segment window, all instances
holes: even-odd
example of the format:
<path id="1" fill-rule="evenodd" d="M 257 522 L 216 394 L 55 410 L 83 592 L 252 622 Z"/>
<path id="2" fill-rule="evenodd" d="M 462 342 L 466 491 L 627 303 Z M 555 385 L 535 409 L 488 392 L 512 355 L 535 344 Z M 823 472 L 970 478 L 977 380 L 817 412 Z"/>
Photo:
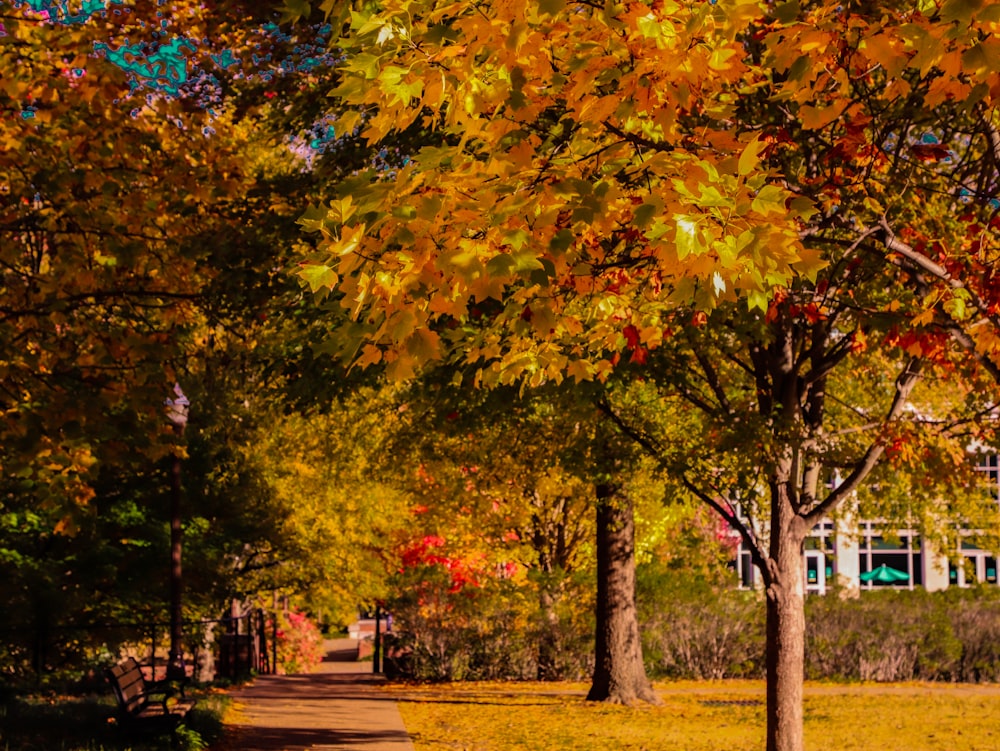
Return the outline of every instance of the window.
<path id="1" fill-rule="evenodd" d="M 861 574 L 867 574 L 885 566 L 887 570 L 884 577 L 877 577 L 868 582 L 862 580 L 861 585 L 868 588 L 887 587 L 910 587 L 923 584 L 923 557 L 920 537 L 907 531 L 899 531 L 898 540 L 887 538 L 868 521 L 861 524 L 862 535 L 859 546 L 859 568 Z"/>
<path id="2" fill-rule="evenodd" d="M 979 456 L 976 469 L 985 474 L 988 479 L 989 497 L 995 500 L 1000 500 L 1000 457 L 996 454 L 984 454 Z"/>
<path id="3" fill-rule="evenodd" d="M 953 563 L 949 570 L 951 575 L 951 569 L 955 568 L 955 577 L 951 579 L 951 583 L 956 583 L 968 585 L 978 582 L 995 585 L 1000 583 L 1000 576 L 998 576 L 998 558 L 987 551 L 975 548 L 971 543 L 962 542 L 962 554 L 964 561 L 963 569 L 961 578 L 957 569 Z"/>
<path id="4" fill-rule="evenodd" d="M 833 522 L 826 521 L 816 525 L 804 542 L 804 562 L 806 591 L 825 595 L 828 586 L 834 585 L 835 579 L 835 549 L 834 526 Z"/>
<path id="5" fill-rule="evenodd" d="M 740 581 L 740 586 L 744 588 L 753 588 L 756 580 L 756 573 L 750 552 L 741 550 L 736 560 Z"/>

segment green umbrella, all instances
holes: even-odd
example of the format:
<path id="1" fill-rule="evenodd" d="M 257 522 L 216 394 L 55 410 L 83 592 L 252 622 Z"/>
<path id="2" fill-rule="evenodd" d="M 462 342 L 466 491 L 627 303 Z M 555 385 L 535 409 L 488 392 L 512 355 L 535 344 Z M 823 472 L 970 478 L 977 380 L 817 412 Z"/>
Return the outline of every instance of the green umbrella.
<path id="1" fill-rule="evenodd" d="M 909 574 L 883 564 L 877 568 L 869 572 L 860 575 L 860 579 L 865 582 L 873 582 L 889 583 L 909 581 Z"/>

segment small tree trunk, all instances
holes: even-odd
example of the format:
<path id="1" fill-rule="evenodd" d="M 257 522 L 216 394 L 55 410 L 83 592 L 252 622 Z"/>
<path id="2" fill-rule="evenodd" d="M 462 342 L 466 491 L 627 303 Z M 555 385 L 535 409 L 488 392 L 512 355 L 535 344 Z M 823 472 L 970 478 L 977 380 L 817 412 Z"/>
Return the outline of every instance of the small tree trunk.
<path id="1" fill-rule="evenodd" d="M 550 588 L 550 584 L 547 582 L 542 585 L 539 595 L 539 604 L 541 620 L 541 631 L 539 635 L 537 666 L 537 681 L 557 681 L 562 679 L 562 672 L 559 667 L 558 640 L 559 619 L 555 609 L 555 597 Z"/>
<path id="2" fill-rule="evenodd" d="M 767 588 L 766 623 L 767 655 L 767 751 L 803 751 L 803 695 L 805 628 L 804 605 L 803 544 L 806 531 L 804 521 L 793 513 L 785 488 L 786 483 L 774 488 L 769 567 L 771 579 Z"/>
<path id="3" fill-rule="evenodd" d="M 634 523 L 631 501 L 611 485 L 598 485 L 597 490 L 597 587 L 595 665 L 592 685 L 587 700 L 629 704 L 641 701 L 660 703 L 646 676 L 642 656 L 635 593 Z"/>

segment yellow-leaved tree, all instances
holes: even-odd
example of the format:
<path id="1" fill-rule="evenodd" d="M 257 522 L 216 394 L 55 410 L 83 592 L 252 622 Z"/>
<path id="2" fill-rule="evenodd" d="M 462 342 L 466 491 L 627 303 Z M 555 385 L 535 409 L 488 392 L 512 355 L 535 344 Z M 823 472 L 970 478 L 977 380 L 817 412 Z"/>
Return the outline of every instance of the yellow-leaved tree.
<path id="1" fill-rule="evenodd" d="M 845 502 L 885 456 L 886 433 L 905 411 L 922 372 L 952 356 L 995 375 L 997 288 L 993 275 L 1000 147 L 996 95 L 998 5 L 960 0 L 868 3 L 826 0 L 681 2 L 450 2 L 389 0 L 352 6 L 323 3 L 326 12 L 343 9 L 343 60 L 331 92 L 343 107 L 340 129 L 388 144 L 402 131 L 420 133 L 420 144 L 391 171 L 364 172 L 344 181 L 327 203 L 310 208 L 300 222 L 325 240 L 300 271 L 311 288 L 339 300 L 352 316 L 337 338 L 347 359 L 362 365 L 381 363 L 393 377 L 406 378 L 428 363 L 452 366 L 456 384 L 533 386 L 566 379 L 607 381 L 643 364 L 687 321 L 711 323 L 722 350 L 750 380 L 734 404 L 723 383 L 702 383 L 732 416 L 748 399 L 768 430 L 768 447 L 756 468 L 770 523 L 769 541 L 755 547 L 768 598 L 768 749 L 791 751 L 802 748 L 803 540 L 813 523 Z M 867 334 L 894 329 L 897 364 L 878 415 L 842 484 L 820 493 L 827 376 L 864 350 Z M 643 677 L 635 670 L 611 678 L 605 698 L 648 696 Z M 625 433 L 641 440 L 609 402 L 603 403 Z M 610 482 L 604 509 L 623 509 Z M 621 456 L 607 439 L 609 476 Z M 625 514 L 601 526 L 628 527 Z M 864 285 L 863 307 L 851 296 Z"/>
<path id="2" fill-rule="evenodd" d="M 404 2 L 355 8 L 338 46 L 345 56 L 333 93 L 343 108 L 336 129 L 386 143 L 418 132 L 414 147 L 393 170 L 373 170 L 344 181 L 326 204 L 309 208 L 300 223 L 324 236 L 318 253 L 304 260 L 301 275 L 315 291 L 330 290 L 352 314 L 337 336 L 347 358 L 363 365 L 382 363 L 391 377 L 405 379 L 430 363 L 455 366 L 455 383 L 484 386 L 606 379 L 630 341 L 653 346 L 668 333 L 674 309 L 693 301 L 704 307 L 742 295 L 761 308 L 771 287 L 817 270 L 817 257 L 803 249 L 798 233 L 809 202 L 798 202 L 759 158 L 766 145 L 757 134 L 729 126 L 740 96 L 766 83 L 765 71 L 746 57 L 743 38 L 762 11 L 754 1 L 707 4 L 485 4 Z M 624 458 L 613 429 L 599 439 L 599 590 L 598 656 L 592 698 L 617 701 L 654 700 L 642 666 L 635 621 L 631 507 L 613 476 Z"/>

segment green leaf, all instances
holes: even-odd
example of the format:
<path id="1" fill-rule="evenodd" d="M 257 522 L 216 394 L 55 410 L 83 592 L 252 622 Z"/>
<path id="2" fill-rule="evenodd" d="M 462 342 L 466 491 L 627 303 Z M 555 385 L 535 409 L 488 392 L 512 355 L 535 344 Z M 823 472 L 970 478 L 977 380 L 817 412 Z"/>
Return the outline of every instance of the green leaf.
<path id="1" fill-rule="evenodd" d="M 517 251 L 521 250 L 524 246 L 528 244 L 530 237 L 529 233 L 523 229 L 517 229 L 505 233 L 504 238 L 504 244 L 508 245 Z"/>
<path id="2" fill-rule="evenodd" d="M 285 0 L 282 9 L 282 22 L 296 22 L 303 18 L 308 18 L 311 12 L 311 6 L 308 0 Z"/>
<path id="3" fill-rule="evenodd" d="M 979 43 L 973 46 L 964 52 L 962 56 L 962 66 L 965 71 L 981 71 L 988 75 L 1000 72 L 1000 52 L 995 45 L 987 45 Z"/>
<path id="4" fill-rule="evenodd" d="M 680 216 L 676 218 L 676 222 L 675 245 L 678 259 L 682 260 L 693 253 L 699 253 L 702 249 L 698 236 L 696 222 L 689 217 Z"/>
<path id="5" fill-rule="evenodd" d="M 782 3 L 775 8 L 774 12 L 774 16 L 781 24 L 791 24 L 795 22 L 801 13 L 801 6 L 799 0 L 790 0 L 792 1 Z"/>
<path id="6" fill-rule="evenodd" d="M 514 262 L 514 270 L 519 273 L 528 272 L 545 269 L 543 265 L 534 252 L 527 250 L 521 250 L 511 255 Z"/>
<path id="7" fill-rule="evenodd" d="M 649 203 L 644 203 L 635 210 L 633 217 L 633 225 L 640 229 L 645 229 L 649 224 L 658 211 L 663 208 Z"/>
<path id="8" fill-rule="evenodd" d="M 296 222 L 300 225 L 308 232 L 315 232 L 321 230 L 328 213 L 327 209 L 321 206 L 314 205 L 310 205 Z"/>
<path id="9" fill-rule="evenodd" d="M 732 207 L 734 203 L 733 199 L 722 194 L 718 188 L 713 185 L 707 185 L 699 184 L 700 193 L 696 198 L 698 205 L 705 207 Z"/>
<path id="10" fill-rule="evenodd" d="M 752 203 L 752 210 L 764 216 L 779 213 L 785 213 L 785 206 L 786 192 L 777 186 L 771 185 L 765 185 L 758 193 Z"/>
<path id="11" fill-rule="evenodd" d="M 565 0 L 540 0 L 537 7 L 542 14 L 553 16 L 561 12 L 565 6 Z"/>
<path id="12" fill-rule="evenodd" d="M 562 254 L 573 245 L 575 238 L 574 233 L 568 229 L 559 229 L 553 236 L 549 244 L 549 248 L 555 253 Z"/>
<path id="13" fill-rule="evenodd" d="M 811 219 L 811 217 L 819 212 L 812 200 L 804 196 L 796 196 L 789 204 L 789 208 L 792 214 L 807 222 Z"/>
<path id="14" fill-rule="evenodd" d="M 941 12 L 941 18 L 945 21 L 949 23 L 957 21 L 964 25 L 968 25 L 971 21 L 973 16 L 983 5 L 983 0 L 947 0 L 942 7 Z"/>
<path id="15" fill-rule="evenodd" d="M 324 264 L 308 264 L 299 269 L 298 275 L 309 285 L 310 289 L 314 293 L 322 289 L 329 289 L 335 286 L 338 281 L 338 275 L 333 269 Z"/>
<path id="16" fill-rule="evenodd" d="M 747 303 L 750 310 L 758 310 L 764 312 L 767 310 L 769 302 L 769 298 L 763 291 L 757 290 L 750 290 L 747 294 Z"/>
<path id="17" fill-rule="evenodd" d="M 507 253 L 501 253 L 491 259 L 486 265 L 487 274 L 491 276 L 509 276 L 515 267 L 515 262 L 512 256 Z"/>

